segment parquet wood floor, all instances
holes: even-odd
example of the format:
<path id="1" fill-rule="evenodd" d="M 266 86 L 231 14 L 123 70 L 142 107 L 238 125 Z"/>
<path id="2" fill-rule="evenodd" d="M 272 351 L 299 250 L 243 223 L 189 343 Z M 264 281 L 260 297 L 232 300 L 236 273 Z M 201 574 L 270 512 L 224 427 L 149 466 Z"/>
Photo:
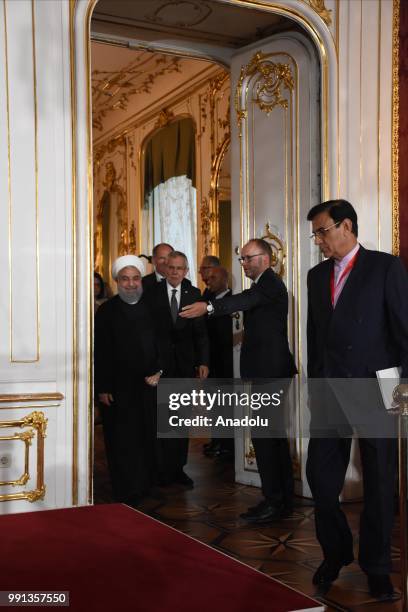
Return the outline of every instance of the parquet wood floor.
<path id="1" fill-rule="evenodd" d="M 315 589 L 312 584 L 312 575 L 321 561 L 321 552 L 315 536 L 312 501 L 297 498 L 293 516 L 280 522 L 252 528 L 239 517 L 240 513 L 260 501 L 260 493 L 257 488 L 236 484 L 233 480 L 233 466 L 231 462 L 207 458 L 201 453 L 202 441 L 195 440 L 190 444 L 189 461 L 186 471 L 194 480 L 195 488 L 188 490 L 178 485 L 158 490 L 154 497 L 146 498 L 139 507 L 140 510 L 236 559 L 273 577 L 310 596 L 315 596 Z M 402 612 L 401 602 L 379 603 L 369 597 L 365 576 L 355 562 L 342 570 L 339 578 L 322 601 L 329 610 L 353 612 Z M 107 503 L 112 501 L 108 474 L 105 460 L 101 426 L 95 427 L 95 451 L 94 496 L 95 503 Z M 393 569 L 392 578 L 396 589 L 400 585 L 399 562 L 398 518 L 396 518 L 393 541 Z M 345 510 L 356 541 L 361 503 L 344 504 Z"/>

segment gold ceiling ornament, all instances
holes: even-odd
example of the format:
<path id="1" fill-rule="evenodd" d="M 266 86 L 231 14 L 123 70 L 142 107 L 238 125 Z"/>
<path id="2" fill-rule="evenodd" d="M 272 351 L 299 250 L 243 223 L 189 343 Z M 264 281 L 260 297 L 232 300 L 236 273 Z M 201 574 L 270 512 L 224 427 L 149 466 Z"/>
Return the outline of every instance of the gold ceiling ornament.
<path id="1" fill-rule="evenodd" d="M 171 27 L 187 28 L 198 25 L 207 19 L 212 12 L 212 8 L 203 0 L 167 0 L 158 6 L 152 14 L 145 15 L 145 19 L 153 23 L 159 24 Z M 181 20 L 179 15 L 184 16 Z M 175 11 L 176 7 L 180 11 Z"/>
<path id="2" fill-rule="evenodd" d="M 157 120 L 155 124 L 155 128 L 162 128 L 168 125 L 174 118 L 174 112 L 167 108 L 163 108 L 160 112 Z"/>
<path id="3" fill-rule="evenodd" d="M 42 411 L 34 411 L 19 420 L 0 421 L 0 428 L 10 428 L 14 427 L 27 428 L 31 428 L 26 431 L 21 433 L 16 433 L 11 436 L 0 437 L 0 440 L 20 440 L 24 442 L 25 446 L 24 473 L 18 480 L 12 481 L 5 481 L 0 483 L 2 485 L 22 486 L 26 484 L 30 478 L 29 467 L 29 448 L 37 432 L 37 477 L 36 488 L 32 490 L 12 493 L 5 493 L 0 495 L 0 502 L 16 500 L 26 500 L 32 503 L 33 502 L 44 498 L 46 490 L 44 482 L 44 440 L 46 436 L 47 424 L 48 420 Z"/>
<path id="4" fill-rule="evenodd" d="M 309 3 L 312 8 L 318 13 L 321 18 L 326 24 L 328 26 L 332 25 L 331 11 L 325 7 L 325 0 L 309 0 Z"/>
<path id="5" fill-rule="evenodd" d="M 92 121 L 94 129 L 103 131 L 103 121 L 109 113 L 119 110 L 127 110 L 132 98 L 141 94 L 150 94 L 155 83 L 161 76 L 181 71 L 180 64 L 181 58 L 174 56 L 144 52 L 134 61 L 120 70 L 114 71 L 106 71 L 96 70 L 92 71 L 92 92 L 93 112 Z"/>
<path id="6" fill-rule="evenodd" d="M 286 253 L 284 243 L 280 237 L 279 237 L 271 231 L 270 224 L 266 222 L 265 231 L 265 235 L 261 237 L 269 244 L 272 250 L 272 258 L 271 267 L 277 275 L 278 274 L 282 278 L 285 273 L 285 265 Z"/>
<path id="7" fill-rule="evenodd" d="M 294 80 L 290 65 L 288 64 L 275 63 L 268 59 L 268 55 L 259 51 L 255 54 L 247 65 L 241 67 L 240 77 L 238 81 L 235 93 L 235 108 L 239 126 L 242 120 L 247 118 L 247 110 L 242 103 L 242 91 L 245 80 L 255 78 L 256 81 L 253 87 L 253 101 L 258 105 L 260 109 L 268 114 L 277 106 L 287 109 L 288 101 L 282 96 L 282 88 L 293 91 L 294 87 Z"/>

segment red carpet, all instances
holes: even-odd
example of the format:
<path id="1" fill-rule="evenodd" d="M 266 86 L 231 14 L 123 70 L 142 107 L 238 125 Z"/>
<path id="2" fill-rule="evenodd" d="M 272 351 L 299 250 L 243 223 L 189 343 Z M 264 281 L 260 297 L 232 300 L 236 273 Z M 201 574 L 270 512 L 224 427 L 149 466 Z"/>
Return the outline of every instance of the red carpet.
<path id="1" fill-rule="evenodd" d="M 285 612 L 319 607 L 317 602 L 294 591 L 258 572 L 140 513 L 120 504 L 115 504 L 2 516 L 0 520 L 0 534 L 2 545 L 0 568 L 0 590 L 47 590 L 70 591 L 70 611 L 96 611 L 179 612 Z"/>

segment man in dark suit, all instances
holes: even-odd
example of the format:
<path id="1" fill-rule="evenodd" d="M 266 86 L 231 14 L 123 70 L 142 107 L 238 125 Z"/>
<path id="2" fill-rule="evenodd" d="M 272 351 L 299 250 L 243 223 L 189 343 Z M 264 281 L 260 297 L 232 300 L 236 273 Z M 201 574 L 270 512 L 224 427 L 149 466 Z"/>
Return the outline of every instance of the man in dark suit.
<path id="1" fill-rule="evenodd" d="M 200 265 L 199 270 L 202 280 L 206 286 L 203 291 L 202 296 L 203 300 L 207 301 L 213 297 L 210 289 L 208 286 L 208 279 L 212 269 L 220 266 L 220 261 L 218 256 L 207 255 L 203 257 Z"/>
<path id="2" fill-rule="evenodd" d="M 297 371 L 289 349 L 287 331 L 288 297 L 286 288 L 280 277 L 271 270 L 272 253 L 270 245 L 262 239 L 252 239 L 243 247 L 240 261 L 247 277 L 251 278 L 253 282 L 251 288 L 239 294 L 220 300 L 214 300 L 208 304 L 201 302 L 184 308 L 181 317 L 201 316 L 206 312 L 211 316 L 220 316 L 238 311 L 244 311 L 244 336 L 241 350 L 240 371 L 242 378 L 260 383 L 260 379 L 290 379 Z M 292 512 L 293 504 L 293 474 L 288 441 L 285 434 L 282 414 L 281 435 L 277 437 L 254 437 L 253 442 L 264 498 L 259 504 L 242 515 L 249 523 L 264 523 L 280 519 Z M 275 415 L 278 411 L 274 407 Z"/>
<path id="3" fill-rule="evenodd" d="M 372 410 L 372 419 L 383 416 L 378 410 L 376 371 L 401 365 L 403 378 L 408 376 L 408 283 L 406 270 L 398 258 L 388 254 L 364 249 L 357 241 L 358 230 L 357 215 L 351 204 L 344 200 L 333 200 L 317 205 L 309 211 L 308 220 L 312 221 L 314 239 L 326 259 L 308 272 L 308 376 L 321 382 L 318 397 L 311 396 L 311 436 L 308 453 L 307 476 L 315 502 L 315 516 L 317 536 L 322 547 L 324 560 L 314 575 L 313 582 L 325 593 L 343 568 L 354 560 L 352 535 L 339 503 L 350 455 L 351 437 L 342 437 L 345 423 L 358 423 L 360 411 Z M 364 508 L 361 516 L 359 562 L 367 577 L 371 595 L 381 600 L 393 598 L 393 589 L 389 576 L 391 568 L 391 535 L 393 520 L 393 499 L 396 464 L 396 439 L 364 436 L 364 432 L 359 438 L 364 484 Z M 358 398 L 360 381 L 350 379 L 363 379 L 370 395 L 365 404 Z M 322 402 L 330 428 L 323 438 L 317 431 L 322 422 Z M 341 423 L 337 430 L 333 423 Z"/>
<path id="4" fill-rule="evenodd" d="M 168 378 L 193 378 L 197 377 L 204 379 L 208 376 L 209 352 L 209 345 L 205 319 L 201 317 L 195 320 L 188 321 L 179 317 L 179 312 L 183 307 L 200 299 L 200 291 L 189 282 L 185 277 L 188 272 L 188 264 L 186 256 L 178 251 L 173 251 L 168 254 L 166 273 L 166 281 L 157 283 L 156 287 L 145 293 L 155 322 L 158 341 L 160 358 L 163 372 L 162 376 Z M 163 484 L 179 483 L 192 487 L 193 483 L 192 479 L 185 473 L 183 468 L 187 462 L 188 448 L 188 438 L 159 439 L 162 477 Z"/>
<path id="5" fill-rule="evenodd" d="M 166 276 L 168 254 L 175 250 L 170 244 L 164 243 L 160 243 L 153 248 L 152 257 L 152 263 L 154 266 L 154 271 L 151 273 L 143 277 L 142 281 L 144 290 L 149 290 L 155 287 L 156 284 L 164 280 Z"/>
<path id="6" fill-rule="evenodd" d="M 210 378 L 227 379 L 233 379 L 233 341 L 232 322 L 231 315 L 229 314 L 223 316 L 207 318 L 207 325 L 210 347 Z M 222 300 L 232 295 L 231 291 L 228 287 L 228 271 L 224 268 L 219 266 L 217 267 L 211 267 L 209 273 L 207 280 L 209 300 Z M 234 442 L 233 438 L 221 438 L 213 437 L 210 443 L 204 445 L 204 454 L 208 456 L 215 457 L 221 456 L 228 457 L 233 457 L 234 446 Z"/>
<path id="7" fill-rule="evenodd" d="M 143 260 L 133 255 L 125 255 L 114 261 L 112 268 L 112 275 L 118 286 L 118 294 L 101 305 L 95 317 L 95 388 L 100 403 L 107 458 L 115 500 L 136 505 L 152 486 L 155 476 L 155 458 L 156 430 L 154 416 L 154 388 L 160 377 L 160 361 L 154 326 L 142 289 Z"/>

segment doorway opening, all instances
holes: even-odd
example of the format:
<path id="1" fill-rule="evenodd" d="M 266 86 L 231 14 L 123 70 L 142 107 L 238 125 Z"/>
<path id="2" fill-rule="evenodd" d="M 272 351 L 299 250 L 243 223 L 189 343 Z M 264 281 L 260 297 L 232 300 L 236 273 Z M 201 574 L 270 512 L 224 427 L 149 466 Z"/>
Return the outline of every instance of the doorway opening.
<path id="1" fill-rule="evenodd" d="M 180 2 L 142 0 L 118 3 L 111 0 L 99 0 L 95 7 L 91 23 L 93 119 L 94 207 L 94 264 L 109 282 L 111 260 L 125 253 L 141 254 L 150 266 L 151 249 L 163 234 L 160 220 L 165 219 L 166 236 L 180 235 L 180 244 L 168 239 L 176 249 L 187 250 L 182 239 L 195 234 L 195 251 L 190 250 L 196 271 L 204 255 L 216 255 L 228 270 L 232 289 L 239 291 L 246 286 L 236 255 L 242 243 L 253 237 L 267 238 L 276 254 L 276 269 L 287 285 L 290 297 L 289 331 L 291 347 L 300 372 L 305 364 L 306 296 L 304 279 L 315 253 L 311 253 L 305 212 L 321 198 L 321 155 L 320 64 L 314 44 L 299 25 L 287 17 L 215 0 Z M 157 135 L 176 132 L 176 126 L 186 119 L 191 123 L 195 146 L 183 168 L 150 181 L 146 172 L 152 158 L 148 148 Z M 165 213 L 171 198 L 169 180 L 181 178 L 187 182 L 182 189 L 190 191 L 179 213 L 189 210 L 189 228 L 179 233 L 179 216 Z M 247 437 L 239 444 L 235 478 L 248 484 L 260 484 Z M 304 449 L 297 436 L 298 422 L 292 424 L 293 456 L 299 492 L 304 493 Z M 234 356 L 237 363 L 242 320 L 235 319 L 236 339 Z M 199 284 L 200 280 L 192 272 L 192 282 Z"/>

